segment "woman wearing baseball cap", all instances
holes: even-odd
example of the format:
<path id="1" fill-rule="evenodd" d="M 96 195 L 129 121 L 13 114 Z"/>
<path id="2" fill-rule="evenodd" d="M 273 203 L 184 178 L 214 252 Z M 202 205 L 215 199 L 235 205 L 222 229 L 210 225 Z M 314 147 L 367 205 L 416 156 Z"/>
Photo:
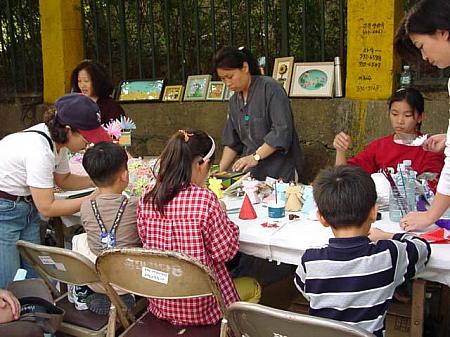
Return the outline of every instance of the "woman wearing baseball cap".
<path id="1" fill-rule="evenodd" d="M 31 268 L 22 262 L 16 247 L 16 241 L 20 239 L 40 244 L 39 213 L 46 217 L 54 217 L 76 213 L 80 208 L 83 198 L 68 200 L 55 200 L 54 193 L 54 185 L 66 190 L 78 190 L 94 186 L 91 180 L 87 177 L 71 174 L 68 159 L 68 151 L 77 152 L 84 149 L 91 143 L 97 143 L 103 141 L 112 141 L 101 125 L 98 105 L 87 96 L 77 93 L 63 96 L 56 101 L 55 109 L 51 109 L 44 115 L 44 122 L 23 131 L 11 134 L 0 140 L 0 280 L 0 288 L 5 288 L 13 278 L 18 268 L 23 267 L 29 271 L 28 276 L 36 276 Z"/>

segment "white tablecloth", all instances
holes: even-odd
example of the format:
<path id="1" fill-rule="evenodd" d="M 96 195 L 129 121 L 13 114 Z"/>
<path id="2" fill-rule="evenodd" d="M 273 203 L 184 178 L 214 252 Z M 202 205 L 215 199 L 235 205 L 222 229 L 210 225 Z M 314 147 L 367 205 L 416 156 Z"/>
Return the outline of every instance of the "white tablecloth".
<path id="1" fill-rule="evenodd" d="M 278 228 L 273 228 L 263 227 L 261 224 L 269 222 L 273 223 L 275 219 L 269 219 L 267 207 L 257 203 L 254 207 L 258 217 L 253 220 L 241 220 L 238 213 L 229 214 L 230 219 L 234 221 L 240 227 L 240 250 L 245 253 L 258 257 L 289 264 L 298 265 L 305 250 L 311 248 L 325 246 L 328 242 L 329 238 L 333 236 L 331 229 L 323 226 L 316 220 L 309 219 L 303 216 L 299 219 L 289 221 L 287 216 L 277 221 Z M 439 282 L 450 286 L 450 244 L 431 244 L 432 250 L 430 259 L 424 272 L 416 276 L 424 279 Z M 396 233 L 403 232 L 397 223 L 391 222 L 388 217 L 388 213 L 382 213 L 382 219 L 374 223 L 374 226 L 389 232 Z M 428 230 L 436 226 L 431 226 Z"/>

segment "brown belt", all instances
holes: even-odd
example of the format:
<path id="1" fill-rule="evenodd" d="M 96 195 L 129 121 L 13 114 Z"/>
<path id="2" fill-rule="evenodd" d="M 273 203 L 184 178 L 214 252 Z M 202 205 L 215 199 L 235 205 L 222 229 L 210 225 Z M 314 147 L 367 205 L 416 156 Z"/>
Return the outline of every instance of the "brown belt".
<path id="1" fill-rule="evenodd" d="M 17 202 L 23 201 L 28 202 L 33 202 L 32 197 L 31 195 L 25 196 L 18 196 L 12 195 L 6 192 L 2 191 L 0 191 L 0 198 L 1 198 Z"/>

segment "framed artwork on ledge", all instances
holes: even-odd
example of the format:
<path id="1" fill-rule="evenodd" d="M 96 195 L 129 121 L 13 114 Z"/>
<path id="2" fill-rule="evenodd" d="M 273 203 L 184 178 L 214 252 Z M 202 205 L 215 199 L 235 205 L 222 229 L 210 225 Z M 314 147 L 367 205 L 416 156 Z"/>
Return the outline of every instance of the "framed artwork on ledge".
<path id="1" fill-rule="evenodd" d="M 293 69 L 293 75 L 290 93 L 290 97 L 333 97 L 334 69 L 334 62 L 312 62 L 310 63 L 295 63 Z"/>
<path id="2" fill-rule="evenodd" d="M 213 100 L 222 101 L 226 90 L 226 86 L 224 82 L 222 81 L 211 81 L 209 84 L 207 96 L 206 100 Z"/>
<path id="3" fill-rule="evenodd" d="M 224 99 L 225 101 L 229 101 L 231 97 L 234 93 L 234 91 L 229 89 L 226 85 L 226 87 L 224 95 Z"/>
<path id="4" fill-rule="evenodd" d="M 119 86 L 116 99 L 122 103 L 131 102 L 138 102 L 159 101 L 162 95 L 164 84 L 164 79 L 158 79 L 156 80 L 130 80 L 122 81 Z"/>
<path id="5" fill-rule="evenodd" d="M 294 62 L 294 57 L 284 57 L 282 58 L 276 58 L 274 64 L 273 73 L 272 77 L 277 81 L 283 86 L 288 95 L 290 87 L 292 73 Z"/>
<path id="6" fill-rule="evenodd" d="M 184 97 L 184 101 L 205 100 L 207 94 L 209 83 L 212 75 L 193 75 L 188 77 L 185 90 Z"/>
<path id="7" fill-rule="evenodd" d="M 166 86 L 164 90 L 163 101 L 168 102 L 180 102 L 182 98 L 184 89 L 184 85 L 169 85 L 171 86 Z"/>

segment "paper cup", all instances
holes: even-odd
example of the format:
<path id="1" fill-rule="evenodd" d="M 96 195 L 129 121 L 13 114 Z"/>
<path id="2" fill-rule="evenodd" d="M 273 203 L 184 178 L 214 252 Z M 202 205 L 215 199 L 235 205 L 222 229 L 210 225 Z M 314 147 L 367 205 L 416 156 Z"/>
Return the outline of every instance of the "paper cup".
<path id="1" fill-rule="evenodd" d="M 285 203 L 277 202 L 279 203 L 270 203 L 268 206 L 268 214 L 269 218 L 283 218 L 285 215 Z"/>

